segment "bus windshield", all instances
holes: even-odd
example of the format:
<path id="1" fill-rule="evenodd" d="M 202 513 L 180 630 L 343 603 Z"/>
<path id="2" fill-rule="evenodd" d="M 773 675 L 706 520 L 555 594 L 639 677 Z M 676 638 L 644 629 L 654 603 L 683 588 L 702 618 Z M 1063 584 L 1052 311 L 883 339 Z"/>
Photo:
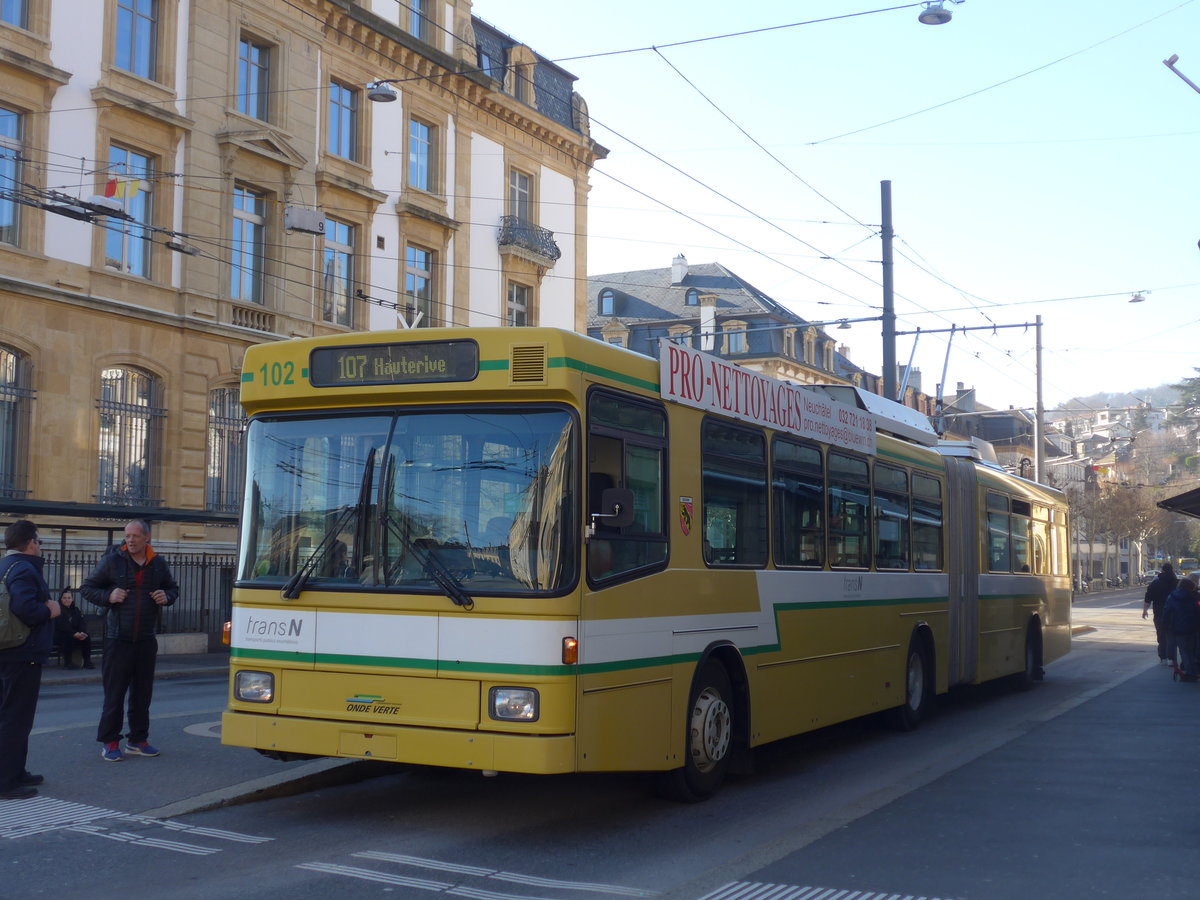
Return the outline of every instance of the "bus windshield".
<path id="1" fill-rule="evenodd" d="M 575 583 L 580 533 L 571 485 L 576 475 L 574 418 L 564 409 L 545 407 L 534 410 L 493 409 L 473 406 L 456 411 L 411 411 L 305 416 L 261 416 L 251 421 L 248 436 L 247 486 L 240 565 L 241 580 L 262 586 L 346 590 L 350 587 L 444 594 L 467 606 L 471 593 L 560 592 Z"/>

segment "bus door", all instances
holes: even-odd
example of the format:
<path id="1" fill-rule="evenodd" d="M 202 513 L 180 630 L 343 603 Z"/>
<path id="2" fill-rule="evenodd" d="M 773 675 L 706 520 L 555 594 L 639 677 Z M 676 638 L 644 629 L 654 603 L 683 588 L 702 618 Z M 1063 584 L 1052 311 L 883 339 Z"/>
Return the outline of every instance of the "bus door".
<path id="1" fill-rule="evenodd" d="M 977 479 L 974 464 L 968 459 L 946 458 L 947 486 L 947 534 L 949 542 L 947 550 L 948 582 L 948 685 L 974 682 L 978 671 L 978 651 L 979 609 L 978 580 L 979 562 Z"/>

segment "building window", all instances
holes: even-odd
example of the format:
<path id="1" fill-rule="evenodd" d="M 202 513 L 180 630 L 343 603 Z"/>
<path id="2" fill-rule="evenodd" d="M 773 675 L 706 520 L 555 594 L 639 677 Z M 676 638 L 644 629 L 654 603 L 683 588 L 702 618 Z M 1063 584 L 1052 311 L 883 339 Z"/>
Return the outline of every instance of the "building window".
<path id="1" fill-rule="evenodd" d="M 220 387 L 209 392 L 206 498 L 207 509 L 216 512 L 236 512 L 240 510 L 245 478 L 245 432 L 246 418 L 239 402 L 239 389 L 235 387 Z"/>
<path id="2" fill-rule="evenodd" d="M 747 349 L 746 332 L 739 327 L 739 330 L 726 331 L 726 352 L 730 354 L 738 354 L 745 353 Z"/>
<path id="3" fill-rule="evenodd" d="M 26 28 L 28 19 L 27 0 L 1 0 L 0 5 L 0 21 L 22 28 Z"/>
<path id="4" fill-rule="evenodd" d="M 355 232 L 354 226 L 332 219 L 325 219 L 322 296 L 322 316 L 324 321 L 348 327 L 353 324 L 354 270 L 354 254 Z"/>
<path id="5" fill-rule="evenodd" d="M 433 270 L 434 255 L 432 251 L 410 244 L 406 246 L 405 267 L 405 290 L 409 311 L 409 327 L 432 327 L 436 325 L 433 306 L 434 293 Z"/>
<path id="6" fill-rule="evenodd" d="M 521 327 L 529 325 L 530 290 L 528 286 L 509 281 L 507 293 L 506 316 L 506 324 L 511 327 Z"/>
<path id="7" fill-rule="evenodd" d="M 669 335 L 672 342 L 680 346 L 693 347 L 693 328 L 689 325 L 676 325 L 669 328 Z"/>
<path id="8" fill-rule="evenodd" d="M 328 152 L 350 160 L 357 160 L 358 132 L 357 112 L 358 108 L 358 98 L 356 90 L 335 81 L 329 84 L 329 93 Z"/>
<path id="9" fill-rule="evenodd" d="M 21 160 L 23 118 L 20 113 L 0 106 L 0 243 L 18 244 L 20 235 L 20 206 L 15 199 L 21 192 L 22 169 Z"/>
<path id="10" fill-rule="evenodd" d="M 698 306 L 700 293 L 696 288 L 687 289 L 685 296 L 685 306 Z"/>
<path id="11" fill-rule="evenodd" d="M 105 266 L 123 272 L 145 278 L 151 276 L 151 230 L 154 165 L 150 157 L 112 144 L 109 151 L 109 166 L 104 195 L 120 203 L 123 210 L 132 218 L 123 220 L 109 218 L 105 225 Z"/>
<path id="12" fill-rule="evenodd" d="M 100 417 L 97 501 L 101 503 L 141 506 L 161 504 L 159 474 L 161 445 L 165 412 L 161 403 L 161 384 L 153 375 L 137 369 L 116 367 L 102 370 L 98 406 Z"/>
<path id="13" fill-rule="evenodd" d="M 23 499 L 27 494 L 27 461 L 30 455 L 30 416 L 34 392 L 31 387 L 31 367 L 28 357 L 9 347 L 0 345 L 0 499 Z"/>
<path id="14" fill-rule="evenodd" d="M 408 165 L 408 186 L 422 191 L 431 192 L 435 189 L 434 146 L 435 131 L 433 127 L 417 119 L 409 119 Z"/>
<path id="15" fill-rule="evenodd" d="M 269 118 L 268 111 L 270 71 L 270 47 L 256 43 L 244 36 L 239 44 L 237 98 L 237 111 L 243 114 L 266 122 Z"/>
<path id="16" fill-rule="evenodd" d="M 117 15 L 115 63 L 117 67 L 152 80 L 156 75 L 157 37 L 159 15 L 158 0 L 117 0 Z"/>
<path id="17" fill-rule="evenodd" d="M 242 186 L 235 186 L 233 196 L 233 230 L 231 252 L 231 283 L 230 294 L 232 298 L 257 303 L 264 303 L 265 264 L 264 259 L 266 220 L 266 199 L 264 195 Z"/>
<path id="18" fill-rule="evenodd" d="M 428 41 L 428 0 L 401 0 L 401 9 L 406 28 L 409 33 L 421 40 Z"/>
<path id="19" fill-rule="evenodd" d="M 532 182 L 531 176 L 517 169 L 510 169 L 508 199 L 509 214 L 524 223 L 530 223 L 534 222 L 533 213 Z"/>
<path id="20" fill-rule="evenodd" d="M 483 73 L 492 78 L 499 80 L 503 80 L 503 73 L 497 74 L 494 70 L 498 68 L 496 61 L 491 56 L 481 45 L 478 49 L 478 67 Z"/>
<path id="21" fill-rule="evenodd" d="M 599 315 L 607 316 L 611 316 L 615 315 L 615 292 L 611 289 L 605 289 L 600 292 L 599 299 Z"/>

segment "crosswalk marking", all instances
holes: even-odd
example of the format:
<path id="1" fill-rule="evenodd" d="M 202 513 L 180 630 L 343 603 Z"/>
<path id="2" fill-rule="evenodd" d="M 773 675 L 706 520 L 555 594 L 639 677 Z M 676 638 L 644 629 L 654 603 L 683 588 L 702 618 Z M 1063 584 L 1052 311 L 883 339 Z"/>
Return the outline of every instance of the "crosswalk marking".
<path id="1" fill-rule="evenodd" d="M 810 886 L 752 882 L 732 882 L 703 896 L 699 900 L 949 900 L 949 898 L 938 898 L 901 893 L 867 891 Z"/>
<path id="2" fill-rule="evenodd" d="M 479 878 L 488 881 L 556 890 L 644 898 L 656 897 L 656 891 L 611 884 L 561 880 L 445 861 L 379 851 L 361 851 L 353 853 L 353 857 L 472 878 Z M 409 887 L 471 900 L 555 900 L 544 895 L 530 896 L 489 887 L 435 880 L 351 865 L 315 861 L 296 865 L 301 869 L 380 883 Z"/>
<path id="3" fill-rule="evenodd" d="M 375 851 L 363 851 L 352 854 L 356 857 L 470 875 L 532 886 L 556 888 L 633 897 L 654 897 L 656 892 L 642 889 L 609 884 L 559 880 L 492 869 L 458 864 L 412 856 Z"/>
<path id="4" fill-rule="evenodd" d="M 160 828 L 169 832 L 184 833 L 191 837 L 213 839 L 232 843 L 255 844 L 266 842 L 272 838 L 212 828 L 193 826 L 173 820 L 166 820 L 41 796 L 24 801 L 0 804 L 0 838 L 11 840 L 44 833 L 64 830 L 141 846 L 194 855 L 210 855 L 220 852 L 221 848 L 155 836 L 148 830 Z M 116 829 L 129 826 L 141 827 L 143 832 Z"/>

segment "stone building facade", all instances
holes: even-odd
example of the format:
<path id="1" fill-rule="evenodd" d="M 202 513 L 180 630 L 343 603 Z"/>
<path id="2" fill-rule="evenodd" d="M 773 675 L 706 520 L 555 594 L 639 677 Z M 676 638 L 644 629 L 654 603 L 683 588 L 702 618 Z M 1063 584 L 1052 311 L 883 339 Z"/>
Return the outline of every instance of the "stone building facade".
<path id="1" fill-rule="evenodd" d="M 237 397 L 243 351 L 256 342 L 357 330 L 438 325 L 550 325 L 582 331 L 585 302 L 586 200 L 590 168 L 606 152 L 589 137 L 586 106 L 573 89 L 573 76 L 471 14 L 471 0 L 93 0 L 6 0 L 0 13 L 0 518 L 31 517 L 75 546 L 102 543 L 132 515 L 154 520 L 156 543 L 176 549 L 234 548 L 241 484 L 241 418 Z"/>
<path id="2" fill-rule="evenodd" d="M 882 377 L 852 363 L 848 351 L 825 328 L 834 322 L 808 322 L 719 263 L 690 264 L 681 253 L 665 268 L 601 274 L 589 276 L 586 316 L 587 335 L 658 359 L 662 340 L 677 341 L 776 379 L 797 384 L 849 384 L 880 396 L 883 392 Z M 919 373 L 916 369 L 905 385 L 903 404 L 928 415 L 934 414 L 935 400 L 921 391 Z"/>

